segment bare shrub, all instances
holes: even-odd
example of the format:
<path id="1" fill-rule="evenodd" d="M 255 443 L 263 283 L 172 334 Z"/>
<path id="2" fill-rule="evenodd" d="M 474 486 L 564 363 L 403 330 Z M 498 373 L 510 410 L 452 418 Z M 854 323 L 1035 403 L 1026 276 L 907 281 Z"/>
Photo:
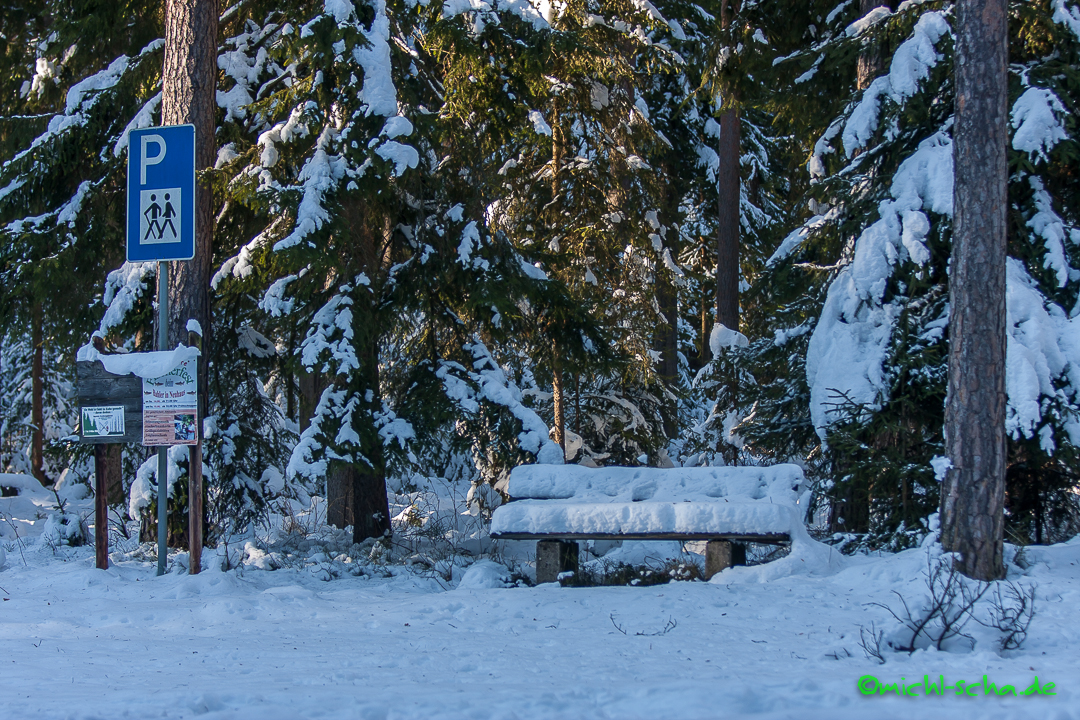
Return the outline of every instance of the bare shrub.
<path id="1" fill-rule="evenodd" d="M 1017 650 L 1026 639 L 1028 630 L 1035 613 L 1035 598 L 1037 585 L 1020 585 L 1006 581 L 1003 592 L 1002 584 L 998 583 L 990 597 L 989 622 L 978 621 L 984 625 L 997 629 L 1001 634 L 999 641 L 999 651 Z"/>
<path id="2" fill-rule="evenodd" d="M 964 638 L 974 647 L 974 638 L 962 631 L 972 617 L 975 605 L 991 587 L 989 583 L 970 581 L 957 571 L 950 555 L 934 561 L 928 560 L 925 582 L 929 592 L 926 605 L 923 609 L 909 607 L 907 600 L 898 592 L 893 591 L 900 601 L 901 609 L 894 610 L 891 606 L 881 603 L 871 603 L 887 610 L 906 630 L 909 638 L 894 645 L 894 649 L 912 653 L 921 646 L 932 645 L 941 650 L 946 642 L 953 638 Z"/>

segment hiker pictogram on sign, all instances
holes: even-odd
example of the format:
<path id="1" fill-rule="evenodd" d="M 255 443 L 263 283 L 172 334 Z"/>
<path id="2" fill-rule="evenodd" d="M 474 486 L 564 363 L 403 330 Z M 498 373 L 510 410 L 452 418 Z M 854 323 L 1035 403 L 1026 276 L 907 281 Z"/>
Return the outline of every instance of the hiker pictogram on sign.
<path id="1" fill-rule="evenodd" d="M 180 243 L 182 233 L 181 222 L 182 197 L 181 188 L 160 188 L 151 190 L 142 190 L 140 194 L 140 244 Z"/>

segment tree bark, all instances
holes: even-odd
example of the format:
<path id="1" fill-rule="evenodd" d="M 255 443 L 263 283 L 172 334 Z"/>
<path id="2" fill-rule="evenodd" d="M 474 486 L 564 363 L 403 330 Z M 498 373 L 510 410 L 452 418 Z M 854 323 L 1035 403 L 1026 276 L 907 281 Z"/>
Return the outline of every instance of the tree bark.
<path id="1" fill-rule="evenodd" d="M 866 89 L 884 70 L 884 56 L 883 49 L 880 43 L 874 40 L 869 40 L 864 44 L 857 61 L 857 89 L 861 91 Z M 864 16 L 878 7 L 886 7 L 894 11 L 896 6 L 895 0 L 888 2 L 882 2 L 882 0 L 860 0 L 860 14 Z"/>
<path id="2" fill-rule="evenodd" d="M 355 475 L 354 484 L 356 489 L 354 497 L 355 501 L 353 515 L 353 542 L 360 543 L 367 539 L 384 537 L 390 534 L 391 528 L 385 477 L 385 468 L 380 445 L 376 445 L 371 454 L 376 457 L 369 457 L 375 467 L 359 466 L 349 466 Z"/>
<path id="3" fill-rule="evenodd" d="M 946 447 L 952 466 L 946 474 L 941 493 L 941 540 L 946 550 L 958 553 L 957 570 L 974 579 L 989 580 L 1004 578 L 1003 551 L 1006 442 L 1004 431 L 1005 412 L 1007 156 L 1007 66 L 1008 48 L 1006 0 L 959 0 L 956 5 L 956 120 L 954 128 L 954 159 L 955 167 L 953 239 L 950 284 L 950 322 L 949 373 L 945 429 Z"/>
<path id="4" fill-rule="evenodd" d="M 669 390 L 678 386 L 678 334 L 677 330 L 678 316 L 677 295 L 676 290 L 671 281 L 667 269 L 657 269 L 656 288 L 658 306 L 663 317 L 657 327 L 654 339 L 656 349 L 660 356 L 658 371 L 660 378 Z M 678 435 L 678 410 L 676 400 L 665 395 L 662 404 L 662 416 L 665 435 L 670 440 Z"/>
<path id="5" fill-rule="evenodd" d="M 195 154 L 196 172 L 212 168 L 216 155 L 216 109 L 218 22 L 220 13 L 217 0 L 166 0 L 164 63 L 162 77 L 162 121 L 164 125 L 192 124 L 195 129 Z M 193 260 L 172 263 L 169 274 L 169 347 L 189 341 L 188 321 L 196 320 L 204 351 L 198 362 L 199 389 L 197 423 L 198 439 L 202 442 L 202 421 L 206 417 L 208 364 L 205 350 L 209 348 L 211 324 L 209 290 L 213 245 L 214 220 L 211 188 L 206 182 L 197 182 L 195 202 L 195 249 Z M 200 443 L 189 451 L 189 492 L 196 492 L 196 497 L 189 496 L 188 521 L 185 537 L 194 561 L 190 568 L 193 575 L 198 572 L 202 537 L 202 456 Z M 200 537 L 190 537 L 194 531 Z"/>
<path id="6" fill-rule="evenodd" d="M 739 330 L 739 294 L 740 272 L 739 257 L 740 223 L 741 122 L 737 106 L 733 102 L 730 89 L 725 89 L 725 104 L 728 108 L 722 113 L 720 122 L 718 184 L 717 267 L 716 317 L 718 322 L 731 329 Z M 726 29 L 731 26 L 739 6 L 734 0 L 726 0 L 721 6 L 721 25 Z"/>
<path id="7" fill-rule="evenodd" d="M 364 451 L 368 464 L 361 461 L 348 466 L 348 472 L 353 488 L 353 541 L 358 543 L 371 538 L 381 538 L 390 534 L 391 528 L 386 483 L 386 474 L 382 437 L 372 430 L 371 437 L 365 438 Z M 381 406 L 378 344 L 374 340 L 367 346 L 368 351 L 361 359 L 367 374 L 368 386 L 375 390 L 369 405 L 371 411 L 379 410 Z"/>
<path id="8" fill-rule="evenodd" d="M 326 481 L 327 509 L 327 524 L 343 529 L 354 524 L 355 489 L 356 479 L 353 466 L 344 462 L 332 462 L 327 473 Z"/>
<path id="9" fill-rule="evenodd" d="M 734 331 L 739 329 L 739 286 L 740 278 L 739 255 L 740 229 L 740 160 L 741 126 L 738 110 L 733 108 L 722 114 L 719 147 L 718 210 L 717 243 L 717 321 Z"/>
<path id="10" fill-rule="evenodd" d="M 216 0 L 167 0 L 162 96 L 162 120 L 164 125 L 193 124 L 196 132 L 196 171 L 213 167 L 216 156 L 216 103 L 218 28 L 219 7 Z M 211 188 L 205 183 L 199 182 L 196 189 L 195 208 L 195 255 L 192 260 L 172 263 L 169 276 L 170 312 L 169 345 L 187 341 L 187 323 L 190 318 L 198 321 L 202 329 L 204 348 L 210 340 L 209 282 L 212 257 L 214 220 Z M 205 416 L 205 391 L 200 396 L 200 417 Z M 205 366 L 205 358 L 199 365 Z"/>
<path id="11" fill-rule="evenodd" d="M 49 481 L 45 474 L 43 453 L 44 441 L 44 413 L 43 409 L 44 393 L 43 350 L 44 343 L 43 334 L 43 310 L 40 302 L 34 302 L 31 312 L 31 332 L 32 352 L 31 421 L 34 427 L 31 442 L 31 473 L 44 487 Z"/>
<path id="12" fill-rule="evenodd" d="M 298 424 L 301 434 L 309 427 L 325 386 L 325 382 L 322 376 L 317 372 L 309 373 L 303 370 L 298 376 L 297 382 L 299 394 Z"/>
<path id="13" fill-rule="evenodd" d="M 552 162 L 551 195 L 552 218 L 549 229 L 553 235 L 559 232 L 560 220 L 558 213 L 559 206 L 555 201 L 559 195 L 559 174 L 564 152 L 564 140 L 562 127 L 560 123 L 558 98 L 553 101 L 552 120 Z M 552 342 L 553 404 L 553 421 L 555 436 L 554 440 L 562 449 L 565 457 L 566 442 L 565 433 L 565 413 L 566 397 L 563 379 L 562 365 L 558 343 Z"/>
<path id="14" fill-rule="evenodd" d="M 563 373 L 557 344 L 553 344 L 553 358 L 552 362 L 553 376 L 553 395 L 552 399 L 554 412 L 553 423 L 553 429 L 555 433 L 555 442 L 560 445 L 565 455 L 565 407 L 566 403 Z"/>

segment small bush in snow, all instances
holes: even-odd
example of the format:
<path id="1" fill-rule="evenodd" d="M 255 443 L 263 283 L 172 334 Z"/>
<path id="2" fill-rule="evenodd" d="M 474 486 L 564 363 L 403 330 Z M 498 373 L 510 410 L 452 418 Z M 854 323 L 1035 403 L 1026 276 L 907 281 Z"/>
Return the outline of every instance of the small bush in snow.
<path id="1" fill-rule="evenodd" d="M 930 595 L 911 605 L 900 593 L 894 591 L 900 601 L 900 609 L 881 603 L 872 603 L 886 609 L 901 626 L 887 638 L 872 625 L 869 631 L 860 627 L 860 646 L 868 656 L 884 662 L 881 646 L 883 640 L 893 650 L 911 653 L 932 646 L 939 650 L 947 650 L 953 639 L 962 638 L 974 648 L 975 638 L 963 630 L 972 619 L 981 625 L 999 631 L 998 648 L 1001 652 L 1018 649 L 1025 640 L 1034 615 L 1036 588 L 1032 585 L 1022 585 L 1006 581 L 990 583 L 972 581 L 960 574 L 954 567 L 951 554 L 928 561 L 925 583 Z M 984 606 L 986 619 L 980 618 L 979 605 Z"/>
<path id="2" fill-rule="evenodd" d="M 934 561 L 928 560 L 925 583 L 930 594 L 917 605 L 910 605 L 904 597 L 894 590 L 903 608 L 898 610 L 881 603 L 873 603 L 884 608 L 903 626 L 887 643 L 896 650 L 912 653 L 917 649 L 922 649 L 932 645 L 939 650 L 945 649 L 946 643 L 954 638 L 964 638 L 974 647 L 975 639 L 963 631 L 965 626 L 972 617 L 975 604 L 991 588 L 988 583 L 970 581 L 959 573 L 954 567 L 951 554 Z"/>

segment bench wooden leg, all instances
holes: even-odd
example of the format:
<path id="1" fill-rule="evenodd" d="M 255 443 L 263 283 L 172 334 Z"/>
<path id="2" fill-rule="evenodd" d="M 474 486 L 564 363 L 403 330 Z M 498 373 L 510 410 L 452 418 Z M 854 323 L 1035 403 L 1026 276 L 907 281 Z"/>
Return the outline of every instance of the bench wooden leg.
<path id="1" fill-rule="evenodd" d="M 724 540 L 713 540 L 706 543 L 705 580 L 710 579 L 722 570 L 735 565 L 746 565 L 746 547 L 744 543 L 735 542 Z"/>
<path id="2" fill-rule="evenodd" d="M 578 546 L 576 541 L 543 540 L 537 542 L 536 561 L 536 583 L 557 582 L 559 573 L 566 572 L 578 572 Z"/>

